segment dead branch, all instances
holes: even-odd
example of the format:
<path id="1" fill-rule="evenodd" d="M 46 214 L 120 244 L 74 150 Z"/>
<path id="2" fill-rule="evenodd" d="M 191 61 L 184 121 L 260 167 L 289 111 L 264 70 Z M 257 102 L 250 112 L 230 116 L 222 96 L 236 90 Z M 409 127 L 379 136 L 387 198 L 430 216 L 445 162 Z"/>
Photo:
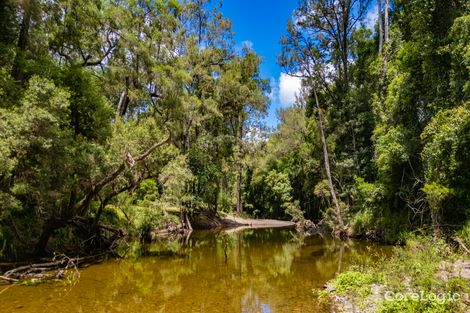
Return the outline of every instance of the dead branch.
<path id="1" fill-rule="evenodd" d="M 63 276 L 63 272 L 72 268 L 79 276 L 78 268 L 80 264 L 83 264 L 97 259 L 107 253 L 102 253 L 97 255 L 73 258 L 68 257 L 64 254 L 56 255 L 51 262 L 31 264 L 17 267 L 6 272 L 2 275 L 0 275 L 0 280 L 2 280 L 11 283 L 21 282 L 20 281 L 33 278 L 48 279 L 55 278 L 59 278 Z M 50 273 L 50 272 L 58 269 L 57 273 Z"/>
<path id="2" fill-rule="evenodd" d="M 470 254 L 470 250 L 467 248 L 462 239 L 457 236 L 456 235 L 453 239 L 469 254 Z"/>

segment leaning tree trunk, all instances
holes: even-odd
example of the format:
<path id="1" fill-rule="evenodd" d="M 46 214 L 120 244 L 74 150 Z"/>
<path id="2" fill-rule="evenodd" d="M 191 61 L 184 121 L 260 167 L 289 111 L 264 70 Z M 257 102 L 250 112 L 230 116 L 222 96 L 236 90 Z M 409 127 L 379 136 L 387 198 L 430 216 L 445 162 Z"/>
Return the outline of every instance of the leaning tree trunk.
<path id="1" fill-rule="evenodd" d="M 326 139 L 325 137 L 323 123 L 323 118 L 320 105 L 316 91 L 315 86 L 313 89 L 318 115 L 319 126 L 322 144 L 323 148 L 324 162 L 325 169 L 328 181 L 328 184 L 335 208 L 335 214 L 339 224 L 339 235 L 343 237 L 345 230 L 345 226 L 340 206 L 336 194 L 333 183 L 332 178 L 329 161 L 329 156 Z"/>
<path id="2" fill-rule="evenodd" d="M 140 155 L 134 159 L 129 153 L 119 166 L 106 176 L 100 180 L 92 184 L 87 192 L 82 199 L 77 202 L 68 209 L 63 211 L 61 217 L 54 217 L 45 222 L 42 232 L 35 246 L 35 255 L 44 255 L 48 242 L 54 231 L 66 225 L 70 219 L 76 215 L 81 216 L 86 216 L 88 208 L 93 199 L 96 197 L 103 188 L 112 182 L 124 172 L 128 167 L 133 168 L 138 163 L 144 160 L 154 151 L 161 146 L 165 145 L 171 141 L 171 132 L 168 137 L 160 142 L 154 144 Z"/>

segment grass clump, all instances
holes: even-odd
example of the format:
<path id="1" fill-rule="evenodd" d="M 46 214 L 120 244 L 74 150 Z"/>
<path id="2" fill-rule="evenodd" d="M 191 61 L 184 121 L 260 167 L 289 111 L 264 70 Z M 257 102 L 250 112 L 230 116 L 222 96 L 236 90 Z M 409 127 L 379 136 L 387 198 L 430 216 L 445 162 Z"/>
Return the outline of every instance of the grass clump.
<path id="1" fill-rule="evenodd" d="M 338 305 L 337 301 L 347 301 L 351 299 L 362 308 L 364 312 L 378 312 L 382 313 L 401 312 L 465 312 L 465 302 L 469 294 L 468 280 L 459 277 L 459 273 L 455 272 L 453 264 L 462 257 L 457 254 L 442 240 L 415 234 L 408 234 L 402 238 L 405 243 L 404 247 L 395 247 L 392 254 L 389 258 L 383 258 L 376 262 L 370 263 L 366 266 L 353 266 L 347 271 L 340 274 L 327 284 L 331 286 L 329 297 Z M 376 285 L 373 291 L 372 284 Z"/>
<path id="2" fill-rule="evenodd" d="M 351 270 L 339 274 L 334 281 L 332 285 L 335 291 L 339 294 L 352 293 L 363 296 L 366 296 L 370 294 L 370 284 L 375 281 L 374 276 L 370 273 L 366 273 L 355 270 Z"/>

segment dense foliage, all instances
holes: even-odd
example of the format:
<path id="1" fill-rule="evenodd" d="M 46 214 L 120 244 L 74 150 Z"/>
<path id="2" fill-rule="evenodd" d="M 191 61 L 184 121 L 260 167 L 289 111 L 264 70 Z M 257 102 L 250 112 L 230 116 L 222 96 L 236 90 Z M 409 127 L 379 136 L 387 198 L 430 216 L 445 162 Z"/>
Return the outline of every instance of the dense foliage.
<path id="1" fill-rule="evenodd" d="M 340 274 L 328 283 L 329 289 L 315 290 L 321 300 L 326 302 L 330 297 L 338 299 L 348 299 L 349 303 L 335 302 L 338 307 L 349 305 L 360 308 L 362 312 L 378 312 L 382 313 L 403 312 L 424 312 L 428 313 L 455 312 L 467 312 L 465 295 L 468 291 L 467 279 L 461 275 L 465 264 L 445 241 L 418 235 L 406 235 L 403 239 L 405 245 L 401 247 L 394 247 L 389 257 L 377 259 L 365 258 Z M 413 297 L 414 293 L 418 297 Z"/>
<path id="2" fill-rule="evenodd" d="M 371 4 L 368 0 L 348 1 L 301 0 L 281 42 L 283 49 L 278 62 L 288 74 L 302 77 L 303 89 L 295 106 L 279 111 L 280 125 L 268 135 L 261 123 L 268 103 L 269 83 L 259 75 L 260 57 L 248 47 L 234 48 L 230 22 L 220 14 L 220 4 L 207 0 L 107 1 L 0 0 L 0 206 L 0 252 L 4 258 L 44 253 L 50 248 L 90 249 L 102 246 L 101 238 L 119 234 L 123 230 L 139 231 L 145 237 L 154 227 L 174 221 L 177 214 L 186 228 L 190 217 L 202 211 L 247 213 L 259 217 L 325 220 L 338 236 L 361 235 L 395 242 L 400 231 L 420 227 L 438 234 L 463 227 L 469 216 L 470 202 L 470 7 L 467 1 L 421 0 L 387 1 L 374 32 L 362 25 Z"/>
<path id="3" fill-rule="evenodd" d="M 73 249 L 102 245 L 96 234 L 109 236 L 129 227 L 144 234 L 165 221 L 173 221 L 168 211 L 181 211 L 181 215 L 204 209 L 232 208 L 236 201 L 235 183 L 243 171 L 243 139 L 255 116 L 262 115 L 266 110 L 268 87 L 267 82 L 259 77 L 260 58 L 250 49 L 235 49 L 231 37 L 230 22 L 219 13 L 219 5 L 205 0 L 191 1 L 47 1 L 35 0 L 25 1 L 1 0 L 0 5 L 2 29 L 0 48 L 0 248 L 3 256 L 44 253 L 49 245 Z"/>
<path id="4" fill-rule="evenodd" d="M 400 232 L 417 228 L 426 229 L 436 234 L 449 233 L 460 228 L 469 217 L 470 201 L 468 194 L 470 178 L 469 142 L 470 26 L 470 7 L 466 1 L 421 0 L 417 1 L 392 1 L 380 9 L 380 18 L 374 32 L 360 25 L 365 18 L 363 8 L 377 5 L 368 1 L 336 1 L 302 0 L 294 14 L 293 21 L 289 23 L 287 35 L 280 40 L 284 50 L 278 61 L 289 74 L 302 77 L 304 90 L 296 106 L 280 111 L 280 126 L 266 144 L 260 145 L 259 159 L 250 175 L 247 197 L 253 209 L 267 216 L 278 216 L 276 209 L 284 203 L 297 205 L 306 217 L 314 219 L 325 217 L 331 226 L 352 235 L 372 237 L 381 240 L 396 241 Z M 280 180 L 292 198 L 275 197 Z M 331 168 L 331 177 L 322 159 L 327 159 Z M 324 130 L 326 139 L 323 154 L 321 134 Z M 335 205 L 334 193 L 339 197 Z"/>

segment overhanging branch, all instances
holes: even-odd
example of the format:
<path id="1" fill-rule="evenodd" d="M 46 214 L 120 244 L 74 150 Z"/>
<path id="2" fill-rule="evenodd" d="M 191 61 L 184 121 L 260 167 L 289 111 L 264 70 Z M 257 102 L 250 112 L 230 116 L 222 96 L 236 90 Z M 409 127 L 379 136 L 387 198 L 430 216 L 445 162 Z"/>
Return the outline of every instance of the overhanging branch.
<path id="1" fill-rule="evenodd" d="M 108 175 L 92 185 L 90 189 L 87 193 L 74 207 L 72 214 L 74 215 L 78 213 L 82 215 L 94 197 L 107 185 L 116 179 L 126 168 L 127 161 L 125 158 L 120 165 L 113 171 Z M 153 145 L 148 149 L 136 158 L 134 159 L 135 163 L 134 166 L 139 162 L 144 160 L 154 151 L 158 148 L 170 142 L 171 140 L 171 132 L 168 137 L 162 141 L 157 143 Z"/>

